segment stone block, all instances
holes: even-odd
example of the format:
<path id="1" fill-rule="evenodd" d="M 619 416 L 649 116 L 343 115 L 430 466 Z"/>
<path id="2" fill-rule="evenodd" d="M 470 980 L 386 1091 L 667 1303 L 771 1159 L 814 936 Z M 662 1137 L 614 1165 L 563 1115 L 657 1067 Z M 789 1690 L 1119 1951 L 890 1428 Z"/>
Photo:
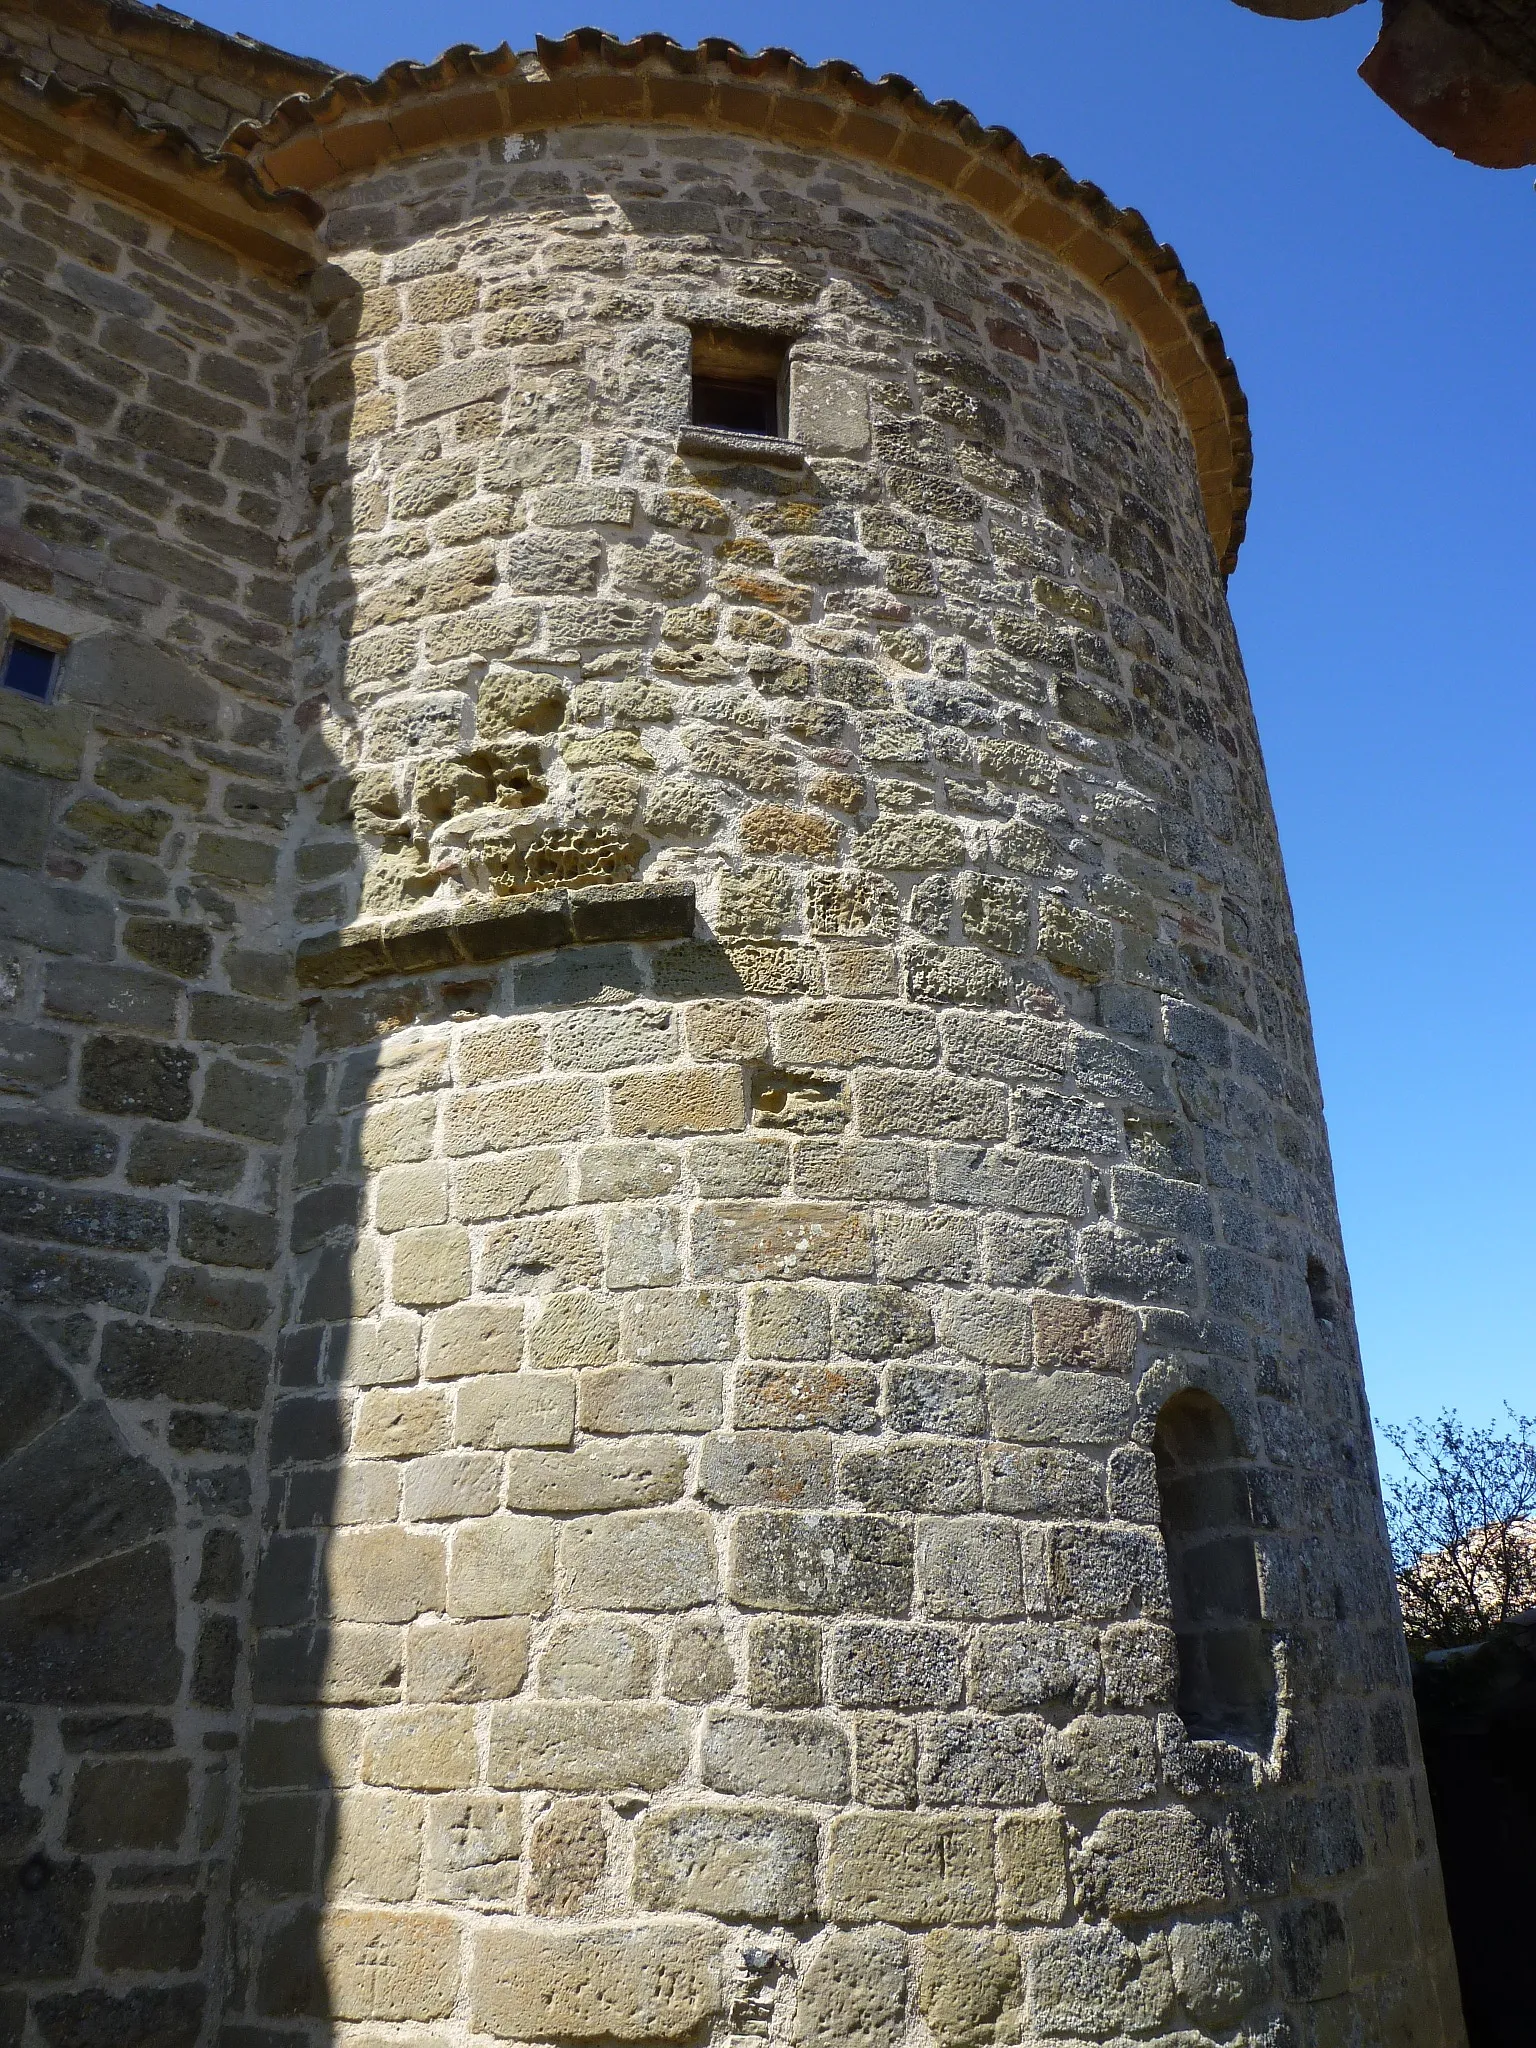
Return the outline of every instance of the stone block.
<path id="1" fill-rule="evenodd" d="M 433 1387 L 389 1386 L 364 1393 L 354 1412 L 351 1445 L 354 1455 L 366 1458 L 419 1458 L 443 1448 L 448 1440 L 448 1405 L 444 1390 Z"/>
<path id="2" fill-rule="evenodd" d="M 453 1534 L 448 1567 L 446 1607 L 449 1614 L 462 1619 L 496 1619 L 522 1615 L 538 1615 L 546 1612 L 554 1591 L 554 1526 L 538 1517 L 497 1514 L 458 1528 Z"/>
<path id="3" fill-rule="evenodd" d="M 923 1609 L 930 1618 L 953 1620 L 991 1620 L 1018 1614 L 1024 1605 L 1018 1534 L 1011 1522 L 998 1518 L 947 1516 L 923 1520 L 919 1525 L 917 1569 Z"/>
<path id="4" fill-rule="evenodd" d="M 130 1969 L 181 1974 L 197 1970 L 203 1959 L 205 1903 L 200 1897 L 119 1901 L 108 1904 L 103 1911 L 96 1943 L 96 1965 L 109 1973 Z"/>
<path id="5" fill-rule="evenodd" d="M 437 1228 L 403 1231 L 393 1239 L 391 1282 L 394 1301 L 401 1306 L 428 1309 L 457 1303 L 471 1291 L 469 1233 L 455 1224 Z"/>
<path id="6" fill-rule="evenodd" d="M 191 1082 L 197 1066 L 197 1054 L 185 1047 L 159 1045 L 147 1040 L 101 1035 L 88 1040 L 82 1054 L 79 1087 L 80 1107 L 110 1114 L 149 1117 L 162 1122 L 178 1122 L 190 1115 L 192 1106 Z"/>
<path id="7" fill-rule="evenodd" d="M 988 1506 L 1013 1515 L 1050 1519 L 1102 1516 L 1105 1508 L 1104 1472 L 1098 1461 L 1086 1453 L 1033 1445 L 993 1444 L 983 1454 L 983 1472 Z"/>
<path id="8" fill-rule="evenodd" d="M 405 1697 L 412 1704 L 441 1702 L 464 1704 L 509 1697 L 520 1691 L 528 1669 L 529 1626 L 524 1620 L 442 1621 L 427 1619 L 414 1623 L 406 1636 Z"/>
<path id="9" fill-rule="evenodd" d="M 1016 1940 L 999 1932 L 969 1934 L 956 1930 L 942 1930 L 924 1939 L 916 1989 L 917 2007 L 940 2048 L 984 2048 L 1017 2032 L 1023 1996 L 1022 1972 Z"/>
<path id="10" fill-rule="evenodd" d="M 746 1123 L 746 1108 L 742 1074 L 739 1068 L 684 1067 L 672 1070 L 618 1076 L 610 1085 L 610 1110 L 613 1135 L 618 1138 L 637 1136 L 665 1138 L 699 1133 L 740 1131 Z"/>
<path id="11" fill-rule="evenodd" d="M 471 1787 L 477 1774 L 474 1708 L 461 1705 L 437 1704 L 375 1710 L 367 1717 L 363 1732 L 361 1775 L 367 1784 L 426 1792 L 446 1791 Z"/>
<path id="12" fill-rule="evenodd" d="M 619 1316 L 613 1304 L 597 1293 L 572 1290 L 546 1296 L 529 1337 L 529 1365 L 547 1369 L 610 1364 L 619 1356 Z"/>
<path id="13" fill-rule="evenodd" d="M 822 1630 L 818 1625 L 777 1615 L 753 1617 L 747 1627 L 746 1694 L 752 1706 L 791 1709 L 820 1705 L 823 1698 L 821 1666 Z"/>
<path id="14" fill-rule="evenodd" d="M 571 1200 L 568 1172 L 561 1154 L 553 1149 L 538 1149 L 523 1153 L 493 1154 L 481 1159 L 465 1160 L 456 1171 L 453 1193 L 453 1211 L 459 1221 L 472 1223 L 497 1220 L 559 1208 Z M 441 1221 L 446 1215 L 446 1199 L 442 1216 L 422 1217 L 421 1221 Z M 389 1228 L 380 1216 L 378 1228 Z"/>
<path id="15" fill-rule="evenodd" d="M 701 1749 L 701 1770 L 705 1783 L 721 1793 L 839 1804 L 847 1797 L 850 1777 L 847 1735 L 836 1721 L 824 1716 L 751 1713 L 721 1709 L 706 1716 Z"/>
<path id="16" fill-rule="evenodd" d="M 1063 1624 L 1029 1623 L 978 1632 L 971 1645 L 971 1684 L 974 1703 L 993 1711 L 1007 1713 L 1067 1703 L 1080 1708 L 1093 1704 L 1098 1690 L 1099 1662 L 1092 1632 Z"/>
<path id="17" fill-rule="evenodd" d="M 728 1573 L 729 1595 L 745 1607 L 807 1613 L 905 1615 L 911 1602 L 913 1553 L 912 1533 L 897 1521 L 883 1516 L 753 1510 L 743 1512 L 732 1527 Z"/>
<path id="18" fill-rule="evenodd" d="M 546 1804 L 535 1820 L 528 1839 L 529 1877 L 525 1904 L 530 1912 L 545 1915 L 568 1915 L 580 1912 L 604 1874 L 609 1854 L 601 1806 L 593 1799 L 563 1798 Z"/>
<path id="19" fill-rule="evenodd" d="M 318 1928 L 317 1957 L 328 1993 L 327 2008 L 336 2019 L 352 2021 L 417 2022 L 442 2020 L 452 2012 L 459 1993 L 460 1933 L 451 1916 L 435 1912 L 337 1907 L 326 1913 Z"/>
<path id="20" fill-rule="evenodd" d="M 446 1223 L 448 1216 L 448 1188 L 446 1167 L 437 1161 L 395 1166 L 379 1173 L 374 1183 L 374 1224 L 378 1230 L 390 1233 Z"/>
<path id="21" fill-rule="evenodd" d="M 429 1804 L 423 1856 L 422 1887 L 428 1895 L 441 1901 L 509 1905 L 515 1900 L 524 1843 L 522 1802 L 516 1797 L 484 1796 L 438 1799 Z"/>
<path id="22" fill-rule="evenodd" d="M 500 1462 L 492 1454 L 471 1452 L 467 1454 L 447 1453 L 416 1458 L 402 1472 L 400 1507 L 401 1518 L 409 1522 L 462 1520 L 493 1513 L 498 1505 L 501 1488 Z"/>
<path id="23" fill-rule="evenodd" d="M 771 1285 L 753 1289 L 747 1299 L 746 1334 L 748 1356 L 789 1361 L 824 1359 L 830 1350 L 830 1303 L 826 1295 L 799 1285 Z"/>
<path id="24" fill-rule="evenodd" d="M 1232 1918 L 1187 1922 L 1170 1930 L 1169 1945 L 1175 1988 L 1196 2023 L 1217 2033 L 1237 2024 L 1249 2009 L 1268 1993 L 1273 1975 L 1269 1937 L 1256 1914 L 1246 1913 Z"/>
<path id="25" fill-rule="evenodd" d="M 1157 1936 L 1138 1946 L 1112 1928 L 1088 1926 L 1044 1931 L 1030 1946 L 1028 1960 L 1030 2014 L 1036 2027 L 1045 2034 L 1102 2038 L 1111 2033 L 1149 2034 L 1168 2022 L 1173 2002 L 1173 1983 L 1165 1944 Z"/>
<path id="26" fill-rule="evenodd" d="M 1177 1645 L 1171 1630 L 1151 1622 L 1131 1621 L 1116 1623 L 1104 1630 L 1100 1640 L 1106 1705 L 1136 1708 L 1169 1704 L 1174 1699 L 1178 1684 Z"/>
<path id="27" fill-rule="evenodd" d="M 1160 1769 L 1154 1730 L 1150 1723 L 1127 1715 L 1083 1715 L 1047 1735 L 1044 1751 L 1045 1782 L 1050 1796 L 1061 1803 L 1101 1805 L 1146 1798 L 1158 1788 Z"/>
<path id="28" fill-rule="evenodd" d="M 982 1142 L 1000 1142 L 1008 1134 L 1008 1095 L 1002 1085 L 947 1075 L 912 1075 L 874 1071 L 856 1075 L 855 1088 L 859 1132 L 865 1136 L 908 1136 Z"/>
<path id="29" fill-rule="evenodd" d="M 1118 1620 L 1129 1614 L 1166 1617 L 1170 1610 L 1165 1551 L 1158 1539 L 1148 1532 L 1126 1526 L 1064 1525 L 1052 1531 L 1050 1565 L 1051 1591 L 1059 1613 L 1101 1620 Z"/>
<path id="30" fill-rule="evenodd" d="M 893 1003 L 843 1001 L 813 1001 L 788 1011 L 778 1022 L 775 1035 L 777 1056 L 787 1068 L 849 1067 L 867 1064 L 883 1068 L 928 1068 L 937 1065 L 939 1054 L 938 1024 L 930 1012 Z"/>
<path id="31" fill-rule="evenodd" d="M 817 1832 L 812 1820 L 761 1805 L 678 1807 L 646 1816 L 637 1829 L 633 1886 L 637 1905 L 659 1911 L 682 1908 L 773 1924 L 803 1920 L 814 1910 Z"/>
<path id="32" fill-rule="evenodd" d="M 681 1183 L 682 1167 L 677 1151 L 650 1140 L 634 1140 L 594 1144 L 583 1148 L 577 1159 L 577 1199 L 584 1201 L 636 1201 L 662 1197 L 675 1193 Z"/>
<path id="33" fill-rule="evenodd" d="M 720 1932 L 696 1923 L 657 1923 L 638 1929 L 605 1927 L 566 1931 L 485 1924 L 473 1936 L 470 1988 L 471 2024 L 503 2039 L 551 2042 L 571 2040 L 674 2041 L 687 2039 L 724 2008 Z"/>
<path id="34" fill-rule="evenodd" d="M 854 1208 L 834 1204 L 721 1203 L 702 1205 L 694 1214 L 692 1236 L 693 1270 L 699 1278 L 738 1280 L 821 1278 L 858 1279 L 873 1276 L 874 1251 L 867 1219 Z"/>
<path id="35" fill-rule="evenodd" d="M 688 1615 L 674 1625 L 668 1636 L 662 1671 L 662 1689 L 666 1696 L 685 1704 L 697 1705 L 716 1700 L 733 1689 L 736 1675 L 735 1665 L 720 1618 L 711 1614 Z"/>
<path id="36" fill-rule="evenodd" d="M 1083 1841 L 1074 1858 L 1079 1897 L 1090 1910 L 1118 1921 L 1157 1918 L 1177 1911 L 1219 1905 L 1226 1900 L 1226 1881 L 1218 1841 L 1209 1826 L 1185 1809 L 1176 1807 L 1150 1812 L 1110 1811 Z"/>
<path id="37" fill-rule="evenodd" d="M 616 1435 L 664 1431 L 687 1435 L 701 1433 L 718 1426 L 723 1416 L 723 1382 L 719 1370 L 706 1364 L 665 1367 L 621 1366 L 594 1369 L 579 1376 L 579 1410 L 582 1428 L 597 1434 Z"/>
<path id="38" fill-rule="evenodd" d="M 719 1581 L 712 1519 L 705 1511 L 688 1507 L 670 1510 L 610 1513 L 577 1518 L 563 1527 L 560 1539 L 560 1587 L 566 1605 L 641 1612 L 677 1611 L 706 1603 L 718 1596 Z"/>
<path id="39" fill-rule="evenodd" d="M 1037 1294 L 1032 1300 L 1035 1366 L 1043 1370 L 1130 1372 L 1141 1333 L 1135 1313 L 1116 1303 L 1087 1300 L 1055 1294 Z"/>
<path id="40" fill-rule="evenodd" d="M 996 1853 L 999 1916 L 1009 1922 L 1047 1926 L 1064 1920 L 1072 1902 L 1067 1856 L 1066 1827 L 1061 1815 L 1052 1808 L 1044 1807 L 1032 1811 L 1004 1814 L 998 1821 Z"/>
<path id="41" fill-rule="evenodd" d="M 396 1903 L 413 1899 L 419 1882 L 424 1801 L 399 1794 L 350 1786 L 336 1796 L 332 1805 L 326 1863 L 326 1887 L 330 1896 L 344 1899 Z"/>
<path id="42" fill-rule="evenodd" d="M 796 1996 L 791 2036 L 796 2048 L 895 2048 L 906 2028 L 906 1945 L 901 1939 L 883 1931 L 827 1932 L 800 1977 Z"/>
<path id="43" fill-rule="evenodd" d="M 638 1362 L 662 1365 L 723 1361 L 733 1356 L 736 1338 L 737 1298 L 734 1289 L 704 1288 L 680 1288 L 644 1292 L 627 1298 L 622 1305 L 624 1355 Z"/>
<path id="44" fill-rule="evenodd" d="M 872 1369 L 860 1366 L 835 1366 L 755 1364 L 741 1367 L 736 1376 L 736 1419 L 740 1427 L 756 1429 L 827 1429 L 834 1432 L 875 1430 L 879 1425 L 879 1377 Z"/>
<path id="45" fill-rule="evenodd" d="M 701 1457 L 698 1476 L 699 1491 L 706 1500 L 722 1505 L 826 1507 L 832 1504 L 834 1472 L 831 1443 L 824 1435 L 807 1431 L 740 1430 L 706 1440 Z"/>
<path id="46" fill-rule="evenodd" d="M 650 1691 L 655 1673 L 655 1642 L 644 1626 L 604 1614 L 583 1617 L 561 1624 L 538 1660 L 538 1691 L 547 1698 L 620 1699 L 644 1697 Z"/>
<path id="47" fill-rule="evenodd" d="M 448 1156 L 459 1157 L 603 1134 L 597 1085 L 591 1081 L 538 1078 L 498 1088 L 478 1089 L 450 1097 L 443 1116 L 443 1147 Z"/>
<path id="48" fill-rule="evenodd" d="M 491 1449 L 528 1448 L 556 1448 L 570 1445 L 574 1437 L 576 1409 L 576 1375 L 563 1372 L 501 1372 L 461 1381 L 455 1393 L 453 1434 L 456 1443 Z M 533 1503 L 514 1499 L 513 1507 L 527 1507 Z"/>
<path id="49" fill-rule="evenodd" d="M 689 1716 L 670 1703 L 515 1701 L 493 1709 L 488 1766 L 491 1783 L 501 1789 L 613 1794 L 628 1790 L 655 1792 L 679 1781 L 687 1769 L 689 1757 Z"/>
<path id="50" fill-rule="evenodd" d="M 956 1705 L 964 1694 L 964 1644 L 955 1632 L 920 1626 L 854 1624 L 833 1630 L 829 1693 L 834 1703 L 843 1708 L 883 1708 L 914 1712 Z"/>
<path id="51" fill-rule="evenodd" d="M 179 1848 L 188 1813 L 189 1765 L 183 1760 L 123 1758 L 82 1763 L 71 1794 L 65 1839 L 70 1848 L 90 1853 L 112 1850 L 174 1850 Z"/>
<path id="52" fill-rule="evenodd" d="M 1001 1718 L 937 1716 L 923 1724 L 917 1784 L 922 1804 L 929 1806 L 987 1806 L 1012 1807 L 1028 1804 L 1041 1795 L 1040 1745 L 1045 1726 L 1036 1716 L 1016 1715 Z"/>
<path id="53" fill-rule="evenodd" d="M 325 1563 L 330 1612 L 341 1621 L 404 1623 L 445 1605 L 445 1559 L 442 1538 L 394 1528 L 377 1529 L 339 1529 L 332 1534 L 327 1545 Z"/>
<path id="54" fill-rule="evenodd" d="M 839 1920 L 923 1927 L 983 1925 L 992 1918 L 995 1904 L 992 1823 L 985 1819 L 863 1813 L 842 1815 L 830 1824 L 826 1864 L 828 1909 Z"/>
<path id="55" fill-rule="evenodd" d="M 415 1317 L 387 1317 L 375 1322 L 356 1322 L 338 1327 L 332 1334 L 327 1361 L 328 1373 L 340 1384 L 358 1387 L 407 1386 L 416 1380 L 420 1325 Z"/>
<path id="56" fill-rule="evenodd" d="M 686 1470 L 686 1453 L 667 1436 L 589 1442 L 565 1451 L 518 1450 L 507 1455 L 507 1502 L 514 1512 L 578 1514 L 657 1506 L 680 1497 Z"/>
<path id="57" fill-rule="evenodd" d="M 1132 1404 L 1128 1385 L 1117 1377 L 1079 1372 L 1050 1373 L 1012 1372 L 995 1374 L 989 1390 L 994 1429 L 999 1437 L 1024 1444 L 1104 1446 L 1124 1443 L 1131 1436 Z"/>

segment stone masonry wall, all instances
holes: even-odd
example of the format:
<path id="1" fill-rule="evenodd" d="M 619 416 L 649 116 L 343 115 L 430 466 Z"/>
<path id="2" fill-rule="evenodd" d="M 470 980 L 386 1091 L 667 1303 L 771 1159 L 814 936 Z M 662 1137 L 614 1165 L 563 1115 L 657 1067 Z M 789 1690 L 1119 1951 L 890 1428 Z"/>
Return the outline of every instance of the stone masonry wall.
<path id="1" fill-rule="evenodd" d="M 214 2021 L 247 1683 L 248 1589 L 256 1545 L 300 1019 L 292 999 L 290 919 L 279 907 L 283 836 L 292 808 L 289 542 L 296 529 L 293 355 L 306 307 L 212 249 L 19 162 L 0 166 L 0 626 L 14 618 L 70 637 L 59 700 L 45 707 L 0 693 L 0 1776 L 0 2039 L 35 2044 L 190 2043 Z"/>
<path id="2" fill-rule="evenodd" d="M 42 6 L 6 0 L 0 6 L 0 55 L 19 61 L 36 75 L 52 75 L 76 89 L 107 85 L 119 94 L 138 117 L 184 130 L 205 149 L 214 148 L 237 121 L 263 118 L 280 99 L 292 93 L 317 91 L 333 73 L 331 68 L 240 37 L 225 36 L 166 10 L 135 4 L 135 0 L 46 0 Z"/>
<path id="3" fill-rule="evenodd" d="M 305 748 L 294 936 L 387 911 L 615 878 L 694 883 L 701 934 L 684 943 L 598 947 L 315 997 L 293 1199 L 228 2010 L 235 2040 L 717 2040 L 966 2048 L 1001 2040 L 1456 2044 L 1460 2024 L 1386 1556 L 1300 975 L 1251 714 L 1183 432 L 1133 336 L 1086 286 L 954 203 L 880 172 L 720 136 L 581 128 L 426 154 L 329 195 L 331 251 L 306 362 L 320 528 L 304 561 L 302 685 L 332 690 Z M 1227 1406 L 1249 1465 L 1280 1716 L 1270 1752 L 1190 1739 L 1181 1722 L 1150 1434 L 1164 1400 L 1197 1385 Z M 688 322 L 786 333 L 803 467 L 676 452 L 688 411 Z"/>

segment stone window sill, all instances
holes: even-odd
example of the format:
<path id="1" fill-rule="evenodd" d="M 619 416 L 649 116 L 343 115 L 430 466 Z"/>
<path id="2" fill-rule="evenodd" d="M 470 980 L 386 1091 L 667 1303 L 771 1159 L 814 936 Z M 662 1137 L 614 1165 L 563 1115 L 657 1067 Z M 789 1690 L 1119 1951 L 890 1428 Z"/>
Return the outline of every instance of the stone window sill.
<path id="1" fill-rule="evenodd" d="M 679 454 L 709 457 L 718 460 L 746 460 L 792 468 L 804 468 L 807 451 L 802 443 L 784 438 L 734 432 L 716 428 L 690 425 L 679 429 L 676 444 Z"/>
<path id="2" fill-rule="evenodd" d="M 360 921 L 344 929 L 300 942 L 295 972 L 300 986 L 313 989 L 351 986 L 368 980 L 492 962 L 574 946 L 610 942 L 666 940 L 693 936 L 694 896 L 692 887 L 672 882 L 598 885 L 512 897 L 474 897 Z"/>

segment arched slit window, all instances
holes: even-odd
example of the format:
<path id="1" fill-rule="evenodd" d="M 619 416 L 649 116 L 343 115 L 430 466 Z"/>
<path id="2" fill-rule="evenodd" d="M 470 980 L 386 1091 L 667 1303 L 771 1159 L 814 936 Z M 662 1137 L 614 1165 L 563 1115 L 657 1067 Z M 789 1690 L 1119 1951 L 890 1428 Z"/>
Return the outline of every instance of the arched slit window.
<path id="1" fill-rule="evenodd" d="M 1194 1388 L 1172 1397 L 1159 1412 L 1154 1443 L 1162 1522 L 1167 1548 L 1180 1677 L 1179 1710 L 1192 1735 L 1267 1749 L 1275 1726 L 1275 1679 L 1272 1646 L 1262 1616 L 1249 1480 L 1228 1411 L 1210 1395 Z"/>

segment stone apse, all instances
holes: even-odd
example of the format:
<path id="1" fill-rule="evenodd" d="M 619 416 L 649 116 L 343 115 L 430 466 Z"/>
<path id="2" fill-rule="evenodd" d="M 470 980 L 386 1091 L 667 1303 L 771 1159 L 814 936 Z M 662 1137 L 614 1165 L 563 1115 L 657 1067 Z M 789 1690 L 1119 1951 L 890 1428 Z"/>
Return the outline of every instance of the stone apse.
<path id="1" fill-rule="evenodd" d="M 0 1385 L 0 2019 L 29 2048 L 769 2041 L 810 2048 L 1148 2041 L 1179 2048 L 1455 2048 L 1464 2039 L 1381 1514 L 1300 968 L 1254 723 L 1224 594 L 1248 499 L 1246 413 L 1220 338 L 1171 252 L 1094 188 L 897 79 L 596 33 L 346 80 L 145 10 L 77 6 L 65 29 L 7 14 L 0 80 L 0 600 L 5 608 L 1 1257 L 9 1300 Z"/>

